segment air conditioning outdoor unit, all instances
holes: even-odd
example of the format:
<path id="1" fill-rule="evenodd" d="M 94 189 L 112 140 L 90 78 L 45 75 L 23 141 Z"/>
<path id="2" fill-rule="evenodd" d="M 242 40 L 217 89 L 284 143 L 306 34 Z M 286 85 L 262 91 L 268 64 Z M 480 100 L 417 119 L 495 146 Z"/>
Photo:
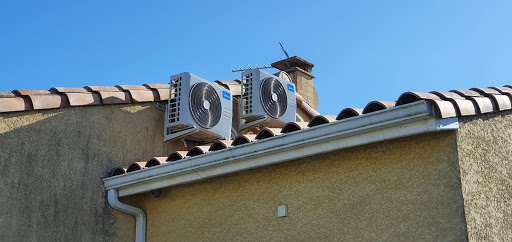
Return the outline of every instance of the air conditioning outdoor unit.
<path id="1" fill-rule="evenodd" d="M 295 86 L 293 83 L 258 69 L 247 70 L 242 72 L 242 93 L 241 97 L 240 110 L 239 131 L 264 122 L 267 127 L 281 127 L 286 123 L 295 121 L 296 109 L 296 103 Z"/>
<path id="2" fill-rule="evenodd" d="M 230 139 L 232 123 L 232 99 L 230 91 L 212 82 L 208 81 L 188 72 L 185 72 L 171 76 L 170 85 L 170 95 L 166 109 L 165 130 L 164 140 L 168 141 L 180 138 L 184 138 L 191 141 L 202 142 L 210 142 L 222 139 Z"/>

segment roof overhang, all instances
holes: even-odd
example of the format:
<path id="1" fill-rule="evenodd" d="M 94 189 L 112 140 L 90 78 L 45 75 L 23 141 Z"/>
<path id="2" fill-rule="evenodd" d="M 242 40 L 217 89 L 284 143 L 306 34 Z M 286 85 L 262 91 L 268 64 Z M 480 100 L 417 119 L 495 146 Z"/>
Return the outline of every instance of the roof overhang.
<path id="1" fill-rule="evenodd" d="M 434 110 L 429 103 L 422 101 L 404 105 L 326 124 L 245 144 L 227 149 L 212 152 L 178 161 L 149 168 L 121 175 L 102 179 L 107 190 L 114 189 L 118 191 L 120 197 L 132 195 L 227 174 L 315 155 L 356 146 L 423 133 L 458 129 L 458 118 L 439 119 L 435 117 Z"/>

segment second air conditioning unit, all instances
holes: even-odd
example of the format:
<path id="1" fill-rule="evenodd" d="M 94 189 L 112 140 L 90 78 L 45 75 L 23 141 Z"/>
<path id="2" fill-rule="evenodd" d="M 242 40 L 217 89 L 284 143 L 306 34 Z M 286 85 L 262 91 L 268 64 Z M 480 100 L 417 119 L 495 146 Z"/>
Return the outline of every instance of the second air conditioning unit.
<path id="1" fill-rule="evenodd" d="M 170 95 L 166 109 L 165 130 L 164 140 L 168 141 L 180 138 L 184 138 L 191 141 L 202 142 L 210 142 L 222 139 L 230 139 L 232 123 L 232 99 L 230 91 L 212 82 L 208 81 L 188 72 L 185 72 L 171 76 L 170 85 Z"/>
<path id="2" fill-rule="evenodd" d="M 265 123 L 265 126 L 272 127 L 281 127 L 286 123 L 295 121 L 296 109 L 296 101 L 295 86 L 293 83 L 258 69 L 247 70 L 242 72 L 242 89 L 239 127 L 239 131 L 255 125 Z"/>

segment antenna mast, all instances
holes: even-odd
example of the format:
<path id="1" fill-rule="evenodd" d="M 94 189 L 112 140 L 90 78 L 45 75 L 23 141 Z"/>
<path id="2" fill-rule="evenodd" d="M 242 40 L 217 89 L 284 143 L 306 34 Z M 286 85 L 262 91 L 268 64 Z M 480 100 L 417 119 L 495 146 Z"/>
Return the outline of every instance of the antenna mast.
<path id="1" fill-rule="evenodd" d="M 285 50 L 282 44 L 279 42 L 280 45 L 282 50 L 286 56 L 288 59 L 289 57 L 289 56 Z"/>

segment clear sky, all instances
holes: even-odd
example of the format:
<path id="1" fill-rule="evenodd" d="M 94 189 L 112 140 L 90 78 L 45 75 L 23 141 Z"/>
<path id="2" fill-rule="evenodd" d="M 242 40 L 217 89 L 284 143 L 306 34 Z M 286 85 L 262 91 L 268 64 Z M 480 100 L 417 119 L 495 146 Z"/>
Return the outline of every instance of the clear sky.
<path id="1" fill-rule="evenodd" d="M 442 1 L 378 0 L 338 1 L 119 1 L 11 1 L 1 0 L 0 8 L 0 91 L 11 91 L 15 89 L 48 89 L 52 87 L 82 87 L 88 85 L 100 85 L 164 83 L 174 74 L 187 71 L 211 81 L 237 79 L 240 75 L 230 72 L 230 66 L 269 63 L 285 58 L 277 42 L 282 42 L 290 56 L 297 55 L 314 64 L 315 85 L 320 97 L 319 113 L 336 115 L 344 107 L 363 107 L 371 100 L 395 101 L 402 92 L 409 91 L 428 92 L 434 90 L 443 91 L 512 84 L 512 1 Z"/>

